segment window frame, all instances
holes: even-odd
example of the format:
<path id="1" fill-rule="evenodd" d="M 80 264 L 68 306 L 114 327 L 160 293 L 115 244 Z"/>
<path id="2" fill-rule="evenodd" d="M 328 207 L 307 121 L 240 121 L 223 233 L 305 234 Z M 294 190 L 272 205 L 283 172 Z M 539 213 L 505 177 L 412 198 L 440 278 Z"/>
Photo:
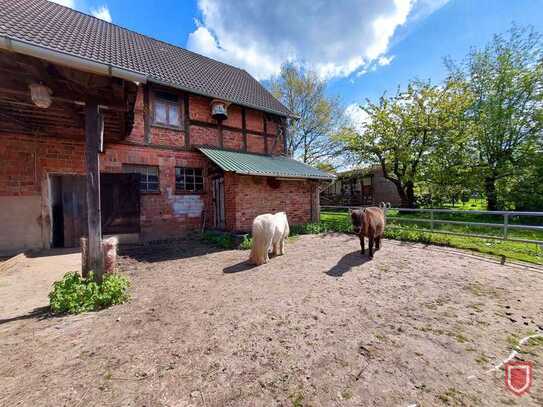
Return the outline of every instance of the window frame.
<path id="1" fill-rule="evenodd" d="M 206 194 L 206 182 L 205 180 L 206 176 L 205 169 L 201 167 L 175 166 L 174 174 L 175 176 L 175 193 L 180 195 L 187 194 Z M 193 170 L 191 171 L 200 170 L 202 175 L 196 175 L 195 171 L 191 176 L 192 176 L 193 189 L 187 189 L 187 177 L 186 170 Z M 181 190 L 178 186 L 178 170 L 184 170 L 184 182 L 185 188 Z M 195 186 L 201 184 L 196 182 L 197 177 L 201 177 L 201 181 L 202 189 L 197 191 Z"/>
<path id="2" fill-rule="evenodd" d="M 140 175 L 140 181 L 139 188 L 140 194 L 161 194 L 160 185 L 160 170 L 159 166 L 155 165 L 135 164 L 123 164 L 122 167 L 123 173 L 136 173 Z M 157 185 L 157 190 L 149 190 L 148 188 L 149 184 L 156 184 L 153 182 L 149 182 L 148 179 L 149 175 L 148 170 L 151 169 L 156 169 Z M 129 171 L 129 169 L 136 169 L 134 168 L 140 169 L 140 171 Z M 146 185 L 145 191 L 142 189 L 142 185 Z M 144 174 L 141 169 L 145 169 L 146 171 Z M 145 181 L 143 180 L 145 176 Z"/>
<path id="3" fill-rule="evenodd" d="M 151 126 L 165 128 L 176 130 L 182 130 L 184 123 L 184 98 L 185 96 L 177 92 L 159 89 L 150 89 L 151 99 L 150 103 L 151 117 Z M 156 115 L 157 100 L 164 104 L 166 107 L 166 123 L 157 120 Z M 178 124 L 169 124 L 170 105 L 177 109 L 178 117 Z M 160 97 L 160 94 L 166 94 L 171 96 L 177 98 L 177 102 Z"/>

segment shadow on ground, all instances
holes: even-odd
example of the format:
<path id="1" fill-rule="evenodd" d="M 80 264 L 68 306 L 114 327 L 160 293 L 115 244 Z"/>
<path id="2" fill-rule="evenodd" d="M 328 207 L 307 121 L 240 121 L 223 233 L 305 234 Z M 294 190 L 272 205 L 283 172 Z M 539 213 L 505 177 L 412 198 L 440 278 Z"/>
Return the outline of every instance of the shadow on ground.
<path id="1" fill-rule="evenodd" d="M 25 252 L 25 256 L 29 258 L 34 258 L 47 257 L 63 255 L 79 253 L 81 251 L 79 247 L 75 248 L 54 248 L 42 250 L 30 250 Z"/>
<path id="2" fill-rule="evenodd" d="M 0 325 L 15 321 L 31 319 L 41 320 L 50 318 L 55 316 L 50 313 L 50 309 L 49 306 L 42 306 L 44 307 L 39 307 L 26 314 L 21 315 L 4 319 L 0 319 Z"/>
<path id="3" fill-rule="evenodd" d="M 361 265 L 371 260 L 365 255 L 361 254 L 360 249 L 345 255 L 340 259 L 336 265 L 326 272 L 327 275 L 334 277 L 340 277 L 344 274 L 349 271 L 353 268 Z"/>
<path id="4" fill-rule="evenodd" d="M 129 258 L 138 262 L 152 263 L 200 256 L 227 250 L 200 240 L 179 240 L 170 242 L 151 244 L 125 245 L 119 247 L 119 257 Z"/>
<path id="5" fill-rule="evenodd" d="M 231 266 L 226 267 L 223 269 L 223 273 L 228 274 L 241 272 L 250 270 L 257 267 L 257 266 L 250 263 L 246 260 Z"/>

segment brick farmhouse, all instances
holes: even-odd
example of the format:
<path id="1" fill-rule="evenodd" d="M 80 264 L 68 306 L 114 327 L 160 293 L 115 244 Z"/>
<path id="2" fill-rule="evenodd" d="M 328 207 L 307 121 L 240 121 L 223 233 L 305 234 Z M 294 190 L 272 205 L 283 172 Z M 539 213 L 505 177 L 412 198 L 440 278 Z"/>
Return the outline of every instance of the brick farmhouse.
<path id="1" fill-rule="evenodd" d="M 45 0 L 0 1 L 0 224 L 0 254 L 29 249 L 78 246 L 80 236 L 89 235 L 89 245 L 98 244 L 103 235 L 113 234 L 129 240 L 158 240 L 181 237 L 189 231 L 211 228 L 237 232 L 248 231 L 255 216 L 267 212 L 286 211 L 292 224 L 301 224 L 316 219 L 319 209 L 318 185 L 332 176 L 297 162 L 284 155 L 289 122 L 295 116 L 245 71 L 128 30 Z"/>

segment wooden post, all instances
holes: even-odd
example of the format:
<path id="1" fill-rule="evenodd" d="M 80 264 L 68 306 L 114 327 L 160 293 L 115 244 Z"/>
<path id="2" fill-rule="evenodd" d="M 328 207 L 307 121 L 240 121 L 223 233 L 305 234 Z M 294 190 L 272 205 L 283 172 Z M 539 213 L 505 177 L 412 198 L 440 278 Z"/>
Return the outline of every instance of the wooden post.
<path id="1" fill-rule="evenodd" d="M 263 130 L 264 136 L 265 150 L 265 154 L 269 154 L 268 148 L 268 144 L 267 125 L 267 120 L 266 115 L 267 114 L 263 113 Z"/>
<path id="2" fill-rule="evenodd" d="M 97 100 L 87 100 L 85 108 L 85 146 L 87 189 L 86 188 L 87 208 L 88 232 L 88 268 L 93 271 L 96 281 L 100 282 L 102 279 L 104 263 L 103 263 L 102 240 L 101 222 L 100 189 L 99 156 L 98 151 L 101 143 L 100 124 L 100 116 Z"/>
<path id="3" fill-rule="evenodd" d="M 243 146 L 243 150 L 246 151 L 247 151 L 248 147 L 247 132 L 246 123 L 246 111 L 245 107 L 242 107 L 242 112 L 241 110 L 242 116 L 242 126 Z"/>

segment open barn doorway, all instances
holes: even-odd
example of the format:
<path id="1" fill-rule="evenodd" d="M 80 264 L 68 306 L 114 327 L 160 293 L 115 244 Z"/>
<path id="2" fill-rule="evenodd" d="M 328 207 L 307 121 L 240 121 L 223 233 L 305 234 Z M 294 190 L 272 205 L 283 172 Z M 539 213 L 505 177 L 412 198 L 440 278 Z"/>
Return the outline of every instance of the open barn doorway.
<path id="1" fill-rule="evenodd" d="M 52 247 L 63 247 L 67 248 L 78 247 L 80 237 L 87 234 L 86 209 L 86 192 L 85 177 L 81 175 L 53 175 L 50 180 L 51 190 L 52 228 Z"/>
<path id="2" fill-rule="evenodd" d="M 86 178 L 82 175 L 50 175 L 51 199 L 52 231 L 51 246 L 55 248 L 61 247 L 66 248 L 79 247 L 81 237 L 87 235 L 88 229 L 86 195 Z M 103 235 L 117 235 L 140 234 L 140 207 L 139 174 L 116 174 L 102 173 L 100 183 L 102 231 Z"/>

